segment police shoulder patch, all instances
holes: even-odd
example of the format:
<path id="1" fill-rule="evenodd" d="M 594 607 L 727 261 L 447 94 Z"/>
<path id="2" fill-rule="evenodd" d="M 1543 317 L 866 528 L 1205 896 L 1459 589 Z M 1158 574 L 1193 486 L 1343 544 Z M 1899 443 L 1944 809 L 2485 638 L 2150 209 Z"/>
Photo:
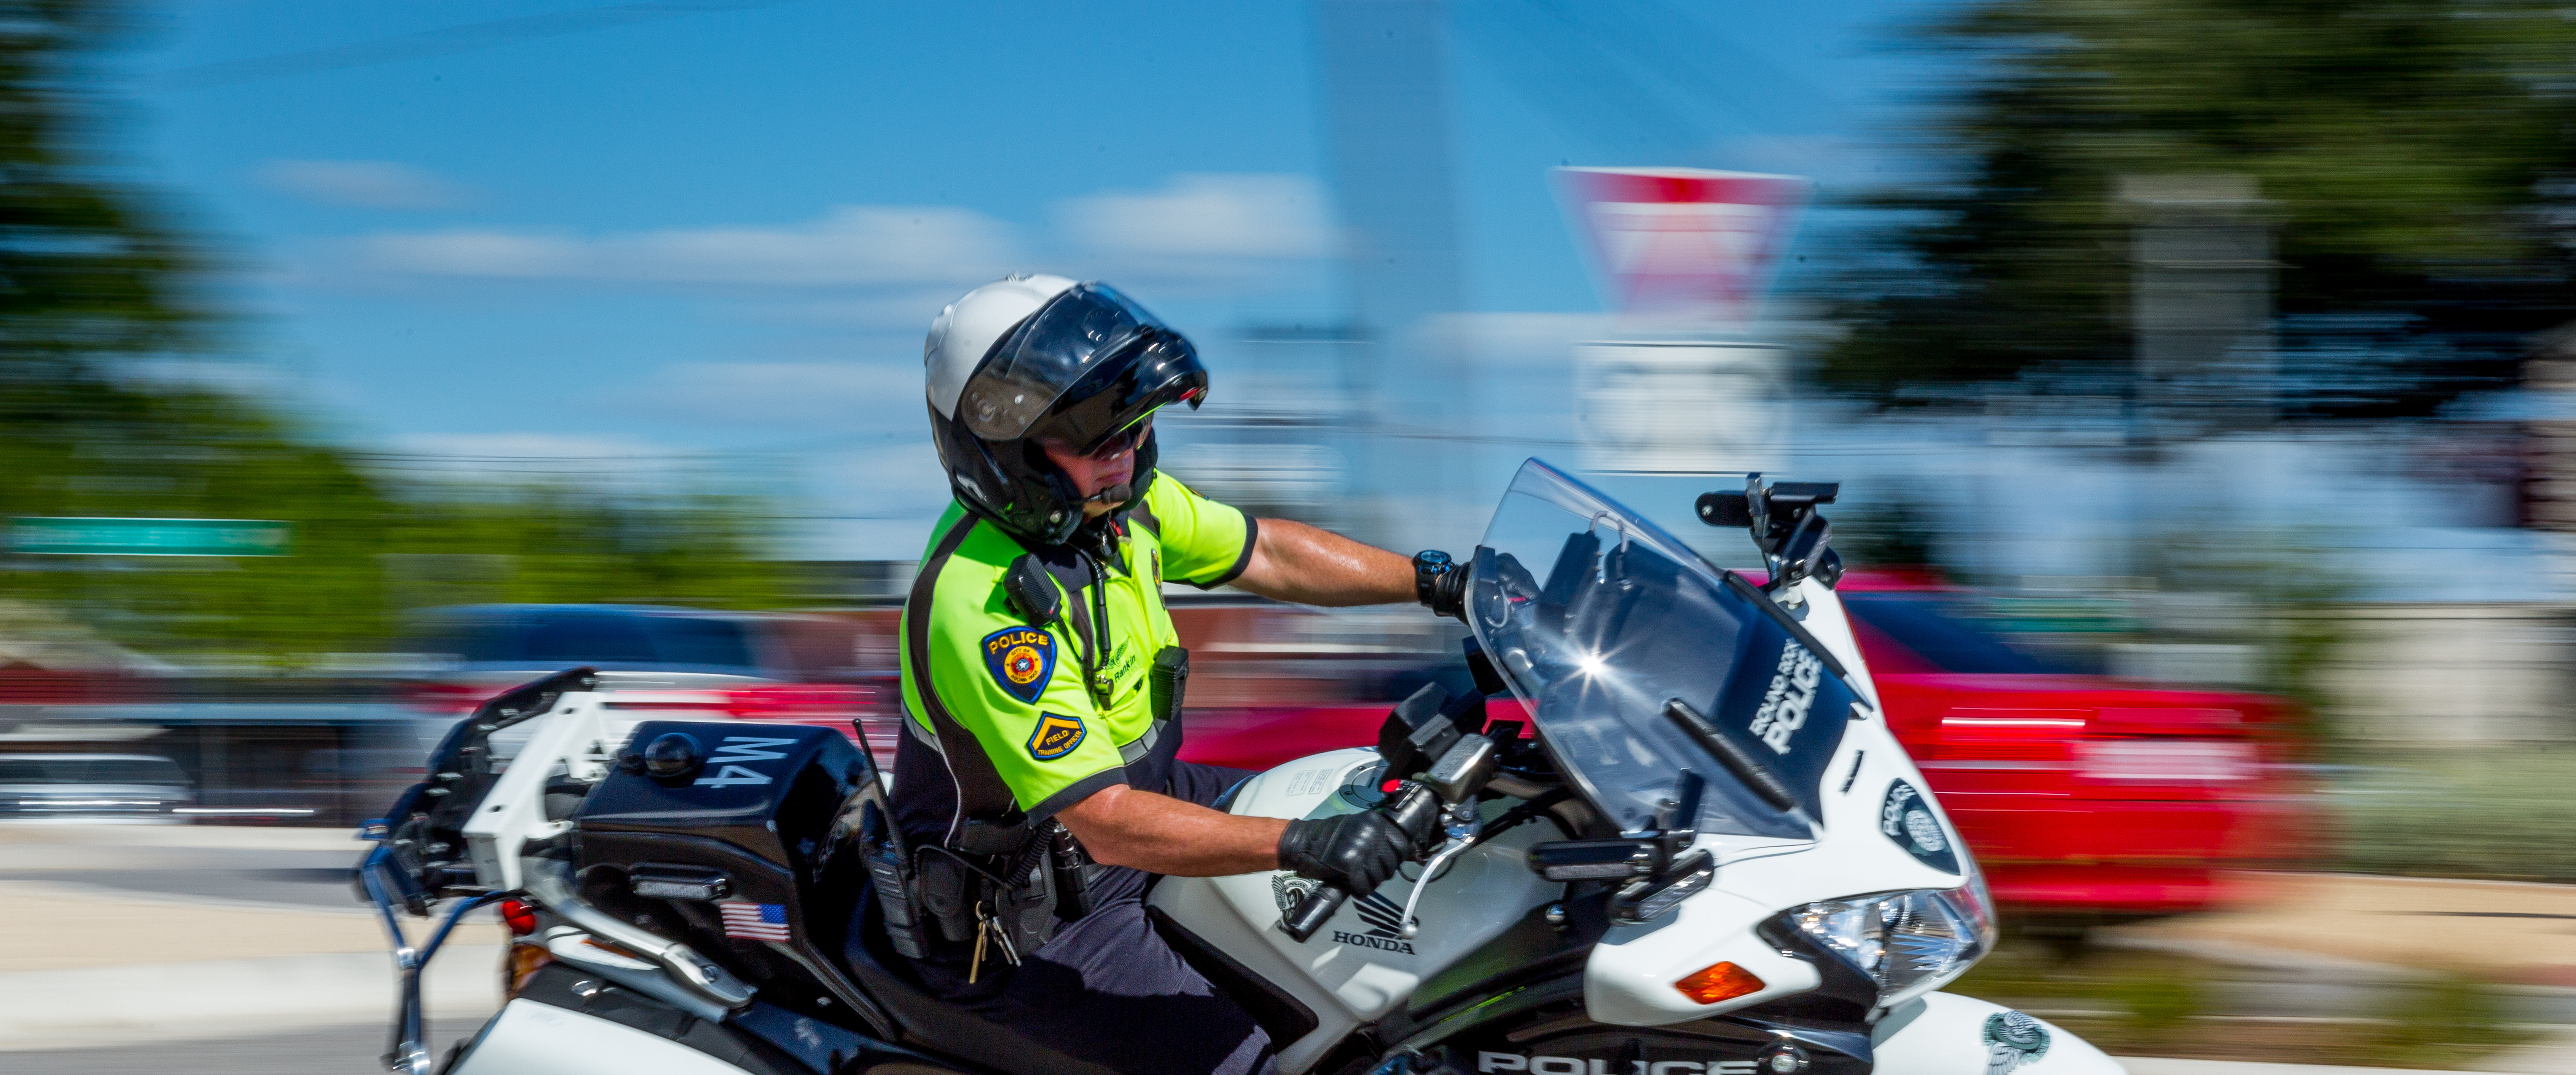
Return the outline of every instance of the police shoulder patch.
<path id="1" fill-rule="evenodd" d="M 1024 702 L 1035 702 L 1044 693 L 1056 656 L 1055 641 L 1047 631 L 1015 625 L 985 636 L 980 643 L 983 658 L 994 681 L 1006 692 Z"/>
<path id="2" fill-rule="evenodd" d="M 1067 716 L 1050 713 L 1042 713 L 1027 743 L 1030 754 L 1037 760 L 1052 760 L 1073 752 L 1087 736 L 1087 726 L 1076 716 Z"/>

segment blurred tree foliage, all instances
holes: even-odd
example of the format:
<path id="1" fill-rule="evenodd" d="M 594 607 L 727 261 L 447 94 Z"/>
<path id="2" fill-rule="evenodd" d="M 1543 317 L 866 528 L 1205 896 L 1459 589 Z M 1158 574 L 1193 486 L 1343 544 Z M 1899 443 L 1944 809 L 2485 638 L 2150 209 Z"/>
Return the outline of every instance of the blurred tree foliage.
<path id="1" fill-rule="evenodd" d="M 2338 835 L 2336 868 L 2354 872 L 2417 876 L 2474 877 L 2567 884 L 2576 882 L 2576 798 L 2564 790 L 2576 783 L 2576 750 L 2524 744 L 2515 748 L 2442 751 L 2388 750 L 2354 755 L 2359 764 L 2336 772 L 2331 795 L 2321 800 Z"/>
<path id="2" fill-rule="evenodd" d="M 375 648 L 393 631 L 402 556 L 480 554 L 495 564 L 495 596 L 510 600 L 645 601 L 762 605 L 784 598 L 783 565 L 760 558 L 767 535 L 756 506 L 738 498 L 683 494 L 641 500 L 583 488 L 394 483 L 267 409 L 242 397 L 135 375 L 148 361 L 210 351 L 217 316 L 197 291 L 211 260 L 155 209 L 150 194 L 119 182 L 93 154 L 97 75 L 87 64 L 124 31 L 123 9 L 102 0 L 0 0 L 0 516 L 108 516 L 271 519 L 294 523 L 292 555 L 261 558 L 8 557 L 0 561 L 5 596 L 56 604 L 125 642 L 160 652 L 206 650 L 275 655 Z"/>
<path id="3" fill-rule="evenodd" d="M 2576 31 L 2561 5 L 2512 0 L 1991 0 L 1945 14 L 1910 44 L 1954 62 L 1965 80 L 1916 150 L 1956 169 L 1945 180 L 1868 199 L 1900 221 L 1891 247 L 1859 261 L 1844 281 L 1846 340 L 1823 359 L 1819 375 L 1832 386 L 1892 403 L 1937 387 L 2034 375 L 2119 384 L 2129 372 L 2130 221 L 2114 195 L 2122 175 L 2232 174 L 2255 177 L 2276 230 L 2279 307 L 2294 335 L 2302 316 L 2324 328 L 2323 354 L 2388 349 L 2389 325 L 2402 326 L 2403 375 L 2371 374 L 2363 391 L 2322 389 L 2334 414 L 2419 413 L 2462 389 L 2511 372 L 2526 334 L 2576 316 L 2566 256 L 2569 166 L 2576 161 Z"/>
<path id="4" fill-rule="evenodd" d="M 1937 567 L 1939 527 L 1925 504 L 1905 492 L 1895 492 L 1871 497 L 1849 497 L 1831 509 L 1831 545 L 1852 569 L 1863 570 L 1902 567 Z"/>

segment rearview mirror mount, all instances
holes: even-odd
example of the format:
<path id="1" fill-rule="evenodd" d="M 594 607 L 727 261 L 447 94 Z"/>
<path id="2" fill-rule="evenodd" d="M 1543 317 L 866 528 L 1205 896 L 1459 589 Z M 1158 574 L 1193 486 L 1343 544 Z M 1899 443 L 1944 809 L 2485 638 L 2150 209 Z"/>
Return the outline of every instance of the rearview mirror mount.
<path id="1" fill-rule="evenodd" d="M 1744 527 L 1764 557 L 1769 576 L 1765 589 L 1784 605 L 1797 605 L 1795 583 L 1811 577 L 1831 589 L 1843 574 L 1840 557 L 1830 548 L 1831 524 L 1815 510 L 1838 496 L 1838 482 L 1764 482 L 1759 471 L 1746 474 L 1744 491 L 1721 490 L 1702 494 L 1696 502 L 1697 517 L 1709 527 Z"/>

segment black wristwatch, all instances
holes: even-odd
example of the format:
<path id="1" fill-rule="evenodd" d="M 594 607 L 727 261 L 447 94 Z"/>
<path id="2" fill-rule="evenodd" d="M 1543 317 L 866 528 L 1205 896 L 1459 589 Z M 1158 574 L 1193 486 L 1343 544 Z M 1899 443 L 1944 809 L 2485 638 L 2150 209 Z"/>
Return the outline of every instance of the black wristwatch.
<path id="1" fill-rule="evenodd" d="M 1468 570 L 1445 552 L 1437 550 L 1423 550 L 1412 557 L 1418 601 L 1437 614 L 1465 621 L 1465 594 Z"/>

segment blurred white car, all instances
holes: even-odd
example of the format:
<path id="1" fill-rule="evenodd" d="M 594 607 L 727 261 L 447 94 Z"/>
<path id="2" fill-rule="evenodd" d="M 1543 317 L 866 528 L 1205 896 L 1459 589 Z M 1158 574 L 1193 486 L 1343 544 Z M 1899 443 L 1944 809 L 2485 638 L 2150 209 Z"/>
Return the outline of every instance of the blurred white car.
<path id="1" fill-rule="evenodd" d="M 175 812 L 195 802 L 195 790 L 178 765 L 166 757 L 126 754 L 25 753 L 0 755 L 0 815 L 16 819 L 53 818 L 85 818 L 172 819 Z"/>

